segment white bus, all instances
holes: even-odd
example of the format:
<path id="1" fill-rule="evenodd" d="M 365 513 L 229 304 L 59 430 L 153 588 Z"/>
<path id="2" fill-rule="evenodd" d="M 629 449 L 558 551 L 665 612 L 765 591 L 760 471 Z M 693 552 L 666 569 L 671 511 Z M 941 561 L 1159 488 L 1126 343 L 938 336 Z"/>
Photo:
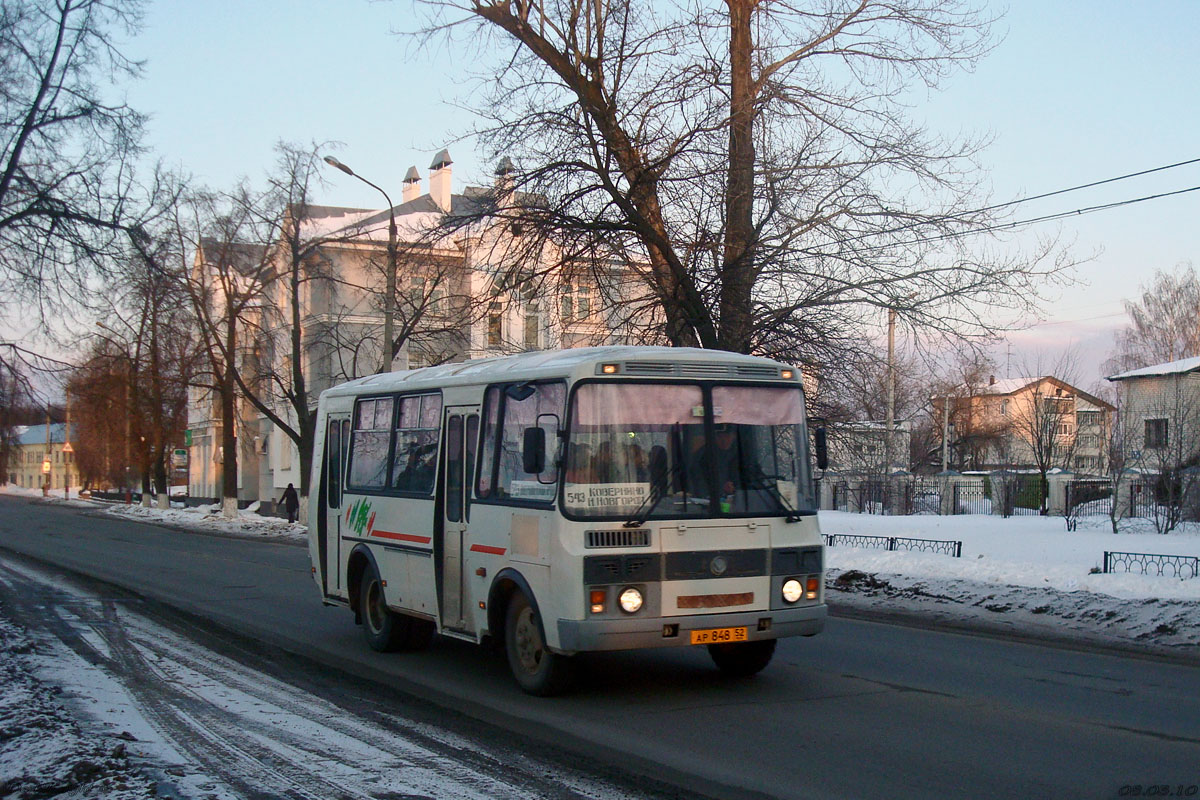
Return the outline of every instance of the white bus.
<path id="1" fill-rule="evenodd" d="M 814 503 L 802 390 L 798 370 L 764 358 L 688 348 L 602 347 L 528 353 L 371 376 L 334 387 L 320 394 L 309 525 L 312 573 L 326 603 L 352 608 L 370 646 L 379 651 L 424 647 L 434 633 L 470 641 L 503 643 L 514 677 L 526 693 L 549 695 L 568 686 L 574 653 L 652 647 L 706 645 L 716 665 L 727 674 L 750 675 L 767 666 L 779 637 L 816 635 L 824 626 L 823 550 Z"/>

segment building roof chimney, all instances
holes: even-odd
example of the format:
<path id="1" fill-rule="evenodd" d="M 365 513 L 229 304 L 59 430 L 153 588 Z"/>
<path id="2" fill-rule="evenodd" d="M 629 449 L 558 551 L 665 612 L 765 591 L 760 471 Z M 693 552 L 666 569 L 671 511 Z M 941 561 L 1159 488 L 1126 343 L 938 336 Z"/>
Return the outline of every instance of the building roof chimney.
<path id="1" fill-rule="evenodd" d="M 988 385 L 990 386 L 994 386 L 996 382 L 995 376 L 993 375 L 989 375 L 989 380 Z"/>
<path id="2" fill-rule="evenodd" d="M 408 170 L 403 180 L 402 197 L 402 202 L 406 203 L 420 196 L 421 192 L 420 181 L 420 177 L 416 167 L 412 165 Z"/>
<path id="3" fill-rule="evenodd" d="M 502 206 L 511 203 L 514 185 L 513 173 L 515 172 L 515 167 L 509 156 L 504 156 L 498 163 L 494 173 L 496 177 L 496 188 L 499 202 Z"/>
<path id="4" fill-rule="evenodd" d="M 430 180 L 430 195 L 435 204 L 444 211 L 449 212 L 451 205 L 451 159 L 447 149 L 442 149 L 434 158 L 430 166 L 431 171 Z"/>

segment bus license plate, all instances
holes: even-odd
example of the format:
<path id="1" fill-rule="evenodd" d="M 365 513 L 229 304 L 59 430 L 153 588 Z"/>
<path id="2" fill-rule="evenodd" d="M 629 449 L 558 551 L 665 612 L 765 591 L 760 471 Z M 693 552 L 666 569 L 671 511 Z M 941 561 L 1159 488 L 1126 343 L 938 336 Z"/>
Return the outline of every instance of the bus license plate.
<path id="1" fill-rule="evenodd" d="M 735 642 L 744 642 L 748 640 L 747 627 L 729 627 L 724 628 L 695 630 L 691 631 L 690 643 L 694 645 L 699 644 L 713 644 Z"/>

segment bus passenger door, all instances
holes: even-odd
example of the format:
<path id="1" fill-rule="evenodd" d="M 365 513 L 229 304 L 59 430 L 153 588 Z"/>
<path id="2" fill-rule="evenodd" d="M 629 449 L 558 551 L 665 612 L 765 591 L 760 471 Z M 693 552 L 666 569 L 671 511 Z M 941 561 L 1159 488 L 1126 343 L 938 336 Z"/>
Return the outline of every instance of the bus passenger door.
<path id="1" fill-rule="evenodd" d="M 444 437 L 441 474 L 443 478 L 440 515 L 442 541 L 439 585 L 442 593 L 441 605 L 442 627 L 471 633 L 473 626 L 472 615 L 464 612 L 469 599 L 466 595 L 467 582 L 463 572 L 463 556 L 469 522 L 470 506 L 469 497 L 471 489 L 479 424 L 478 407 L 448 407 L 445 412 Z"/>
<path id="2" fill-rule="evenodd" d="M 324 494 L 323 523 L 319 528 L 319 546 L 322 560 L 323 580 L 326 594 L 338 594 L 342 589 L 341 551 L 342 547 L 341 531 L 343 527 L 342 506 L 342 496 L 344 484 L 344 472 L 349 442 L 350 424 L 350 414 L 329 415 L 322 467 L 322 490 Z"/>

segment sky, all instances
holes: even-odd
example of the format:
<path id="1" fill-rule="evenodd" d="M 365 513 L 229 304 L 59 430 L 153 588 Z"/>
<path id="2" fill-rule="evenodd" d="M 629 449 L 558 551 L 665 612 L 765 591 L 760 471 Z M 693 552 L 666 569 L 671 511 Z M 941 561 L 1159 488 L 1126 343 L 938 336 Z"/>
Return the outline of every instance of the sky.
<path id="1" fill-rule="evenodd" d="M 130 54 L 147 60 L 145 78 L 129 88 L 130 103 L 151 115 L 149 144 L 167 164 L 184 168 L 211 186 L 229 185 L 242 175 L 258 179 L 271 164 L 276 141 L 340 142 L 333 152 L 358 172 L 398 197 L 403 174 L 414 164 L 425 178 L 434 153 L 448 146 L 454 161 L 455 190 L 490 180 L 491 165 L 478 163 L 470 142 L 455 139 L 470 119 L 459 106 L 473 62 L 470 46 L 419 48 L 394 32 L 418 27 L 410 2 L 286 0 L 158 0 L 150 4 L 142 33 L 128 44 Z M 1009 7 L 989 3 L 986 10 L 1002 14 L 999 43 L 973 73 L 954 76 L 941 91 L 918 96 L 912 114 L 939 132 L 989 135 L 993 141 L 979 159 L 991 182 L 993 203 L 1027 197 L 1200 158 L 1200 111 L 1194 36 L 1200 25 L 1200 3 L 1189 0 L 1119 1 L 1017 0 Z M 1033 226 L 1014 241 L 1028 243 L 1036 236 L 1059 236 L 1080 263 L 1072 285 L 1050 290 L 1040 325 L 1013 333 L 993 350 L 1001 372 L 1016 377 L 1027 363 L 1052 360 L 1068 345 L 1080 354 L 1079 386 L 1091 387 L 1124 319 L 1122 301 L 1135 296 L 1157 271 L 1200 259 L 1199 191 Z M 1024 219 L 1200 186 L 1200 163 L 1018 206 L 1014 218 Z M 337 172 L 322 193 L 325 204 L 380 207 L 378 193 Z"/>

